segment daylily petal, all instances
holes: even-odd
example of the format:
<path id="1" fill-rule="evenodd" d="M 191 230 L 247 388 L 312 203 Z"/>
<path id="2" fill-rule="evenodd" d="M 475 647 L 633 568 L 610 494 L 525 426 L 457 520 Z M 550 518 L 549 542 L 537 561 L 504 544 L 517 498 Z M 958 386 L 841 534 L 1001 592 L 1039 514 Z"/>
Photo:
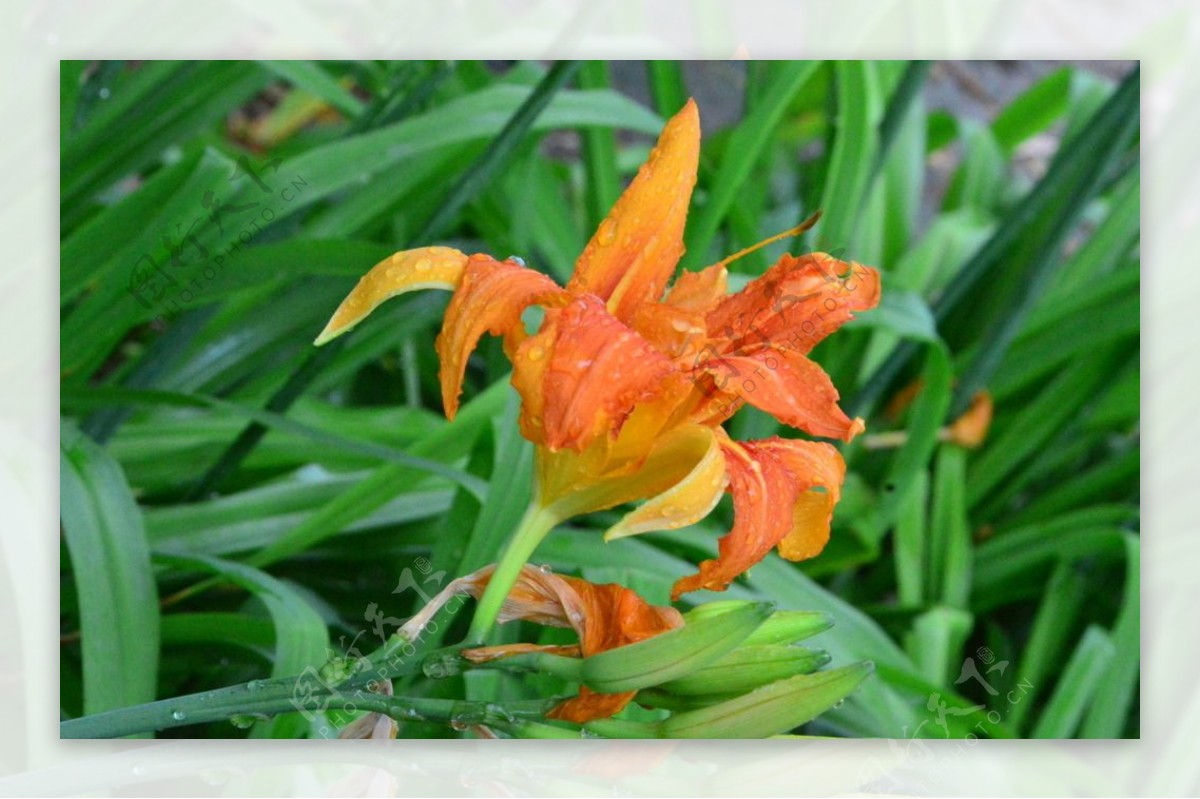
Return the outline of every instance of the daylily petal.
<path id="1" fill-rule="evenodd" d="M 468 261 L 459 285 L 446 310 L 442 330 L 436 342 L 440 363 L 439 375 L 446 415 L 451 421 L 456 414 L 468 357 L 484 333 L 502 335 L 521 325 L 521 314 L 529 305 L 550 303 L 567 295 L 548 276 L 510 261 L 498 261 L 486 255 L 472 255 Z"/>
<path id="2" fill-rule="evenodd" d="M 782 347 L 758 348 L 749 355 L 727 355 L 704 362 L 704 368 L 713 375 L 719 388 L 735 393 L 752 405 L 770 414 L 785 424 L 804 430 L 812 435 L 849 441 L 866 427 L 861 419 L 850 420 L 837 404 L 839 395 L 831 380 L 821 367 L 801 353 Z"/>
<path id="3" fill-rule="evenodd" d="M 621 458 L 607 442 L 597 441 L 580 455 L 570 451 L 556 453 L 543 449 L 538 450 L 539 491 L 544 504 L 554 506 L 559 515 L 567 517 L 609 508 L 626 503 L 647 499 L 666 491 L 687 478 L 710 455 L 713 430 L 699 425 L 683 425 L 649 440 L 647 454 L 640 458 Z"/>
<path id="4" fill-rule="evenodd" d="M 579 652 L 585 657 L 646 639 L 683 625 L 683 618 L 675 608 L 651 605 L 630 589 L 617 584 L 594 584 L 578 578 L 561 576 L 526 564 L 505 600 L 499 617 L 500 621 L 524 620 L 547 626 L 572 627 L 579 637 Z M 547 717 L 580 723 L 610 716 L 624 708 L 637 692 L 601 695 L 581 686 L 579 696 L 561 703 Z M 496 568 L 489 566 L 474 573 L 453 581 L 401 629 L 400 634 L 417 635 L 442 606 L 454 596 L 465 594 L 480 598 Z M 538 651 L 571 654 L 570 648 L 517 644 L 468 650 L 463 655 L 476 663 L 507 655 Z"/>
<path id="5" fill-rule="evenodd" d="M 786 255 L 760 277 L 750 282 L 741 292 L 729 296 L 707 315 L 706 320 L 710 337 L 722 342 L 724 351 L 740 353 L 770 343 L 804 354 L 860 311 L 876 307 L 879 297 L 879 275 L 876 270 L 838 260 L 824 253 L 810 253 L 799 257 Z"/>
<path id="6" fill-rule="evenodd" d="M 822 551 L 829 539 L 833 510 L 839 500 L 845 473 L 845 463 L 837 449 L 826 443 L 774 438 L 756 442 L 758 448 L 773 453 L 791 474 L 797 491 L 793 509 L 793 530 L 778 543 L 779 554 L 788 560 L 799 561 L 814 557 Z"/>
<path id="7" fill-rule="evenodd" d="M 696 426 L 697 430 L 705 431 L 709 439 L 709 449 L 682 480 L 629 513 L 605 533 L 605 541 L 653 531 L 675 529 L 695 523 L 709 514 L 719 501 L 728 483 L 725 460 L 720 441 L 710 428 Z"/>
<path id="8" fill-rule="evenodd" d="M 717 264 L 697 272 L 685 271 L 678 277 L 663 302 L 682 309 L 698 312 L 707 312 L 713 308 L 727 295 L 728 285 L 728 273 L 725 265 Z"/>
<path id="9" fill-rule="evenodd" d="M 540 333 L 527 339 L 517 350 L 513 383 L 528 406 L 529 416 L 541 420 L 540 437 L 552 451 L 567 448 L 580 451 L 601 435 L 615 436 L 636 405 L 662 393 L 664 383 L 676 370 L 673 363 L 640 336 L 609 314 L 598 297 L 583 295 L 575 299 L 543 327 Z"/>
<path id="10" fill-rule="evenodd" d="M 702 589 L 724 591 L 731 581 L 758 562 L 792 531 L 793 519 L 792 509 L 795 492 L 793 477 L 783 463 L 768 449 L 759 449 L 754 442 L 735 442 L 724 436 L 723 447 L 729 475 L 729 489 L 733 496 L 735 517 L 733 528 L 719 540 L 719 558 L 702 561 L 699 573 L 679 580 L 673 586 L 671 599 L 676 600 L 684 593 Z"/>
<path id="11" fill-rule="evenodd" d="M 637 692 L 633 691 L 616 694 L 603 694 L 595 692 L 585 686 L 581 686 L 577 696 L 562 702 L 546 714 L 546 718 L 561 720 L 578 724 L 582 724 L 599 719 L 609 718 L 624 709 L 635 697 Z"/>
<path id="12" fill-rule="evenodd" d="M 708 338 L 702 313 L 663 303 L 647 303 L 636 309 L 630 326 L 661 352 L 689 368 Z"/>
<path id="13" fill-rule="evenodd" d="M 668 122 L 648 160 L 602 223 L 578 260 L 568 291 L 574 294 L 591 293 L 606 301 L 614 317 L 628 322 L 639 305 L 659 299 L 683 252 L 683 234 L 689 203 L 697 172 L 700 140 L 699 117 L 695 102 L 690 101 Z"/>
<path id="14" fill-rule="evenodd" d="M 341 729 L 338 738 L 343 739 L 396 739 L 398 734 L 398 725 L 395 720 L 383 713 L 368 713 Z M 391 680 L 386 679 L 379 682 L 379 693 L 385 696 L 393 696 L 393 688 Z"/>
<path id="15" fill-rule="evenodd" d="M 348 331 L 364 319 L 377 307 L 389 298 L 417 289 L 440 289 L 453 291 L 458 286 L 467 265 L 468 257 L 460 251 L 445 247 L 427 247 L 395 253 L 375 266 L 361 278 L 356 286 L 338 307 L 329 322 L 314 343 L 319 346 Z"/>
<path id="16" fill-rule="evenodd" d="M 581 651 L 579 645 L 541 645 L 526 643 L 507 644 L 473 648 L 461 650 L 460 654 L 467 660 L 473 663 L 484 663 L 515 655 L 534 653 L 545 653 L 569 657 L 581 657 Z"/>

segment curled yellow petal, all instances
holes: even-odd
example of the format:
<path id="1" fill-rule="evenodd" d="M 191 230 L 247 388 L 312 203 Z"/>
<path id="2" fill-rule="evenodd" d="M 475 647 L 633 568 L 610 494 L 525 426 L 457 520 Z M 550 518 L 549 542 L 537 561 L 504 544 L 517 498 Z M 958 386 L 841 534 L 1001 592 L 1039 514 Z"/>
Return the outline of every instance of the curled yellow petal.
<path id="1" fill-rule="evenodd" d="M 567 451 L 557 453 L 539 448 L 538 466 L 541 500 L 565 518 L 650 498 L 669 490 L 691 473 L 709 452 L 713 430 L 696 424 L 673 428 L 655 439 L 646 455 L 628 460 L 616 457 L 614 451 L 621 446 L 609 444 L 594 454 L 592 450 L 603 442 L 598 441 L 582 453 Z"/>
<path id="2" fill-rule="evenodd" d="M 653 531 L 675 529 L 692 524 L 707 516 L 721 499 L 728 483 L 725 459 L 717 436 L 713 434 L 711 428 L 696 426 L 697 434 L 708 437 L 708 449 L 687 475 L 672 487 L 652 498 L 631 512 L 605 533 L 605 541 Z"/>
<path id="3" fill-rule="evenodd" d="M 314 342 L 318 347 L 353 328 L 381 304 L 394 296 L 420 289 L 440 289 L 454 291 L 459 284 L 468 260 L 466 254 L 452 248 L 433 246 L 397 252 L 372 268 L 341 303 L 324 329 Z"/>

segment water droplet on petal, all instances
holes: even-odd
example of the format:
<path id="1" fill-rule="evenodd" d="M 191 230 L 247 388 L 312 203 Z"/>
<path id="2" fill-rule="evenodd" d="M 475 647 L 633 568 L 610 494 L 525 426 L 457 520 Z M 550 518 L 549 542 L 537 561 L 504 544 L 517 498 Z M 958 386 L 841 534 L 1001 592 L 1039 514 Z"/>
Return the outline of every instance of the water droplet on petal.
<path id="1" fill-rule="evenodd" d="M 415 263 L 414 269 L 419 272 L 427 272 L 433 267 L 428 259 L 422 258 Z"/>
<path id="2" fill-rule="evenodd" d="M 522 257 L 514 255 L 510 255 L 506 260 L 514 263 L 522 267 L 526 266 L 526 262 Z"/>
<path id="3" fill-rule="evenodd" d="M 597 238 L 599 244 L 603 246 L 611 245 L 616 239 L 617 235 L 617 223 L 611 219 L 605 219 L 602 223 L 598 231 Z"/>
<path id="4" fill-rule="evenodd" d="M 537 568 L 543 573 L 549 574 L 554 572 L 551 566 L 547 564 L 542 564 Z"/>
<path id="5" fill-rule="evenodd" d="M 529 360 L 536 362 L 542 360 L 545 356 L 545 349 L 539 346 L 532 346 L 527 353 Z"/>

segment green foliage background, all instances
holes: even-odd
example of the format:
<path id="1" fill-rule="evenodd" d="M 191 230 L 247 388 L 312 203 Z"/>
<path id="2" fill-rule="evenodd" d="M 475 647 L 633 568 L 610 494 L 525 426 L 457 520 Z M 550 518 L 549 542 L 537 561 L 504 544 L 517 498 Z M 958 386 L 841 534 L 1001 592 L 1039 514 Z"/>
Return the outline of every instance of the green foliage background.
<path id="1" fill-rule="evenodd" d="M 527 503 L 531 448 L 517 435 L 506 361 L 493 341 L 471 362 L 463 416 L 450 426 L 440 414 L 433 347 L 445 296 L 409 296 L 385 305 L 351 337 L 319 351 L 310 342 L 363 271 L 397 249 L 436 243 L 523 259 L 561 280 L 663 125 L 692 91 L 679 63 L 646 64 L 650 108 L 612 89 L 610 65 L 453 62 L 62 62 L 61 90 L 62 718 L 268 677 L 293 675 L 356 647 L 367 652 L 379 643 L 373 619 L 406 618 L 421 601 L 421 591 L 392 592 L 406 568 L 425 592 L 493 560 Z M 823 249 L 884 270 L 884 301 L 815 353 L 871 432 L 904 431 L 899 448 L 845 447 L 850 472 L 827 552 L 797 567 L 771 555 L 725 595 L 832 613 L 837 625 L 820 639 L 836 663 L 872 659 L 877 674 L 806 732 L 855 736 L 1129 737 L 1138 735 L 1139 611 L 1139 199 L 1137 70 L 1119 86 L 1072 66 L 1046 74 L 985 123 L 925 107 L 928 64 L 897 62 L 755 62 L 723 72 L 743 106 L 734 125 L 705 132 L 700 179 L 688 227 L 685 267 L 696 269 L 824 210 L 822 223 L 801 242 L 781 243 L 732 264 L 735 289 L 788 249 Z M 613 514 L 581 519 L 547 538 L 536 561 L 594 581 L 618 581 L 663 604 L 672 581 L 712 554 L 731 517 L 727 505 L 687 530 L 603 544 L 597 532 Z M 552 678 L 473 674 L 410 687 L 448 697 L 520 699 L 545 695 Z M 984 446 L 969 451 L 937 439 L 980 387 L 994 395 L 996 419 Z M 316 730 L 295 713 L 256 723 L 247 732 L 221 722 L 165 734 L 306 737 Z M 736 438 L 783 433 L 769 416 L 745 410 L 731 426 Z M 888 400 L 918 377 L 925 389 L 898 420 L 885 412 Z M 1045 169 L 1024 166 L 1033 142 L 1061 141 Z M 934 159 L 954 164 L 944 192 L 930 186 Z M 401 736 L 457 735 L 450 728 L 402 724 Z M 534 629 L 508 625 L 502 640 L 532 640 Z M 993 689 L 961 676 L 968 657 Z M 158 286 L 135 295 L 147 268 Z"/>

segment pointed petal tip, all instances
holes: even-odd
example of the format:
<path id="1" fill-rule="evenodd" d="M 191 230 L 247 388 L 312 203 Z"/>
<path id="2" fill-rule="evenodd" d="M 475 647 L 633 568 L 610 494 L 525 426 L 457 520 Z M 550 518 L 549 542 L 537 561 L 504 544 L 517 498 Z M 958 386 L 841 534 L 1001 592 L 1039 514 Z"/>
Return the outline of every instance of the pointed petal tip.
<path id="1" fill-rule="evenodd" d="M 337 337 L 344 331 L 331 329 L 331 326 L 327 325 L 325 329 L 314 339 L 313 346 L 320 347 Z"/>

